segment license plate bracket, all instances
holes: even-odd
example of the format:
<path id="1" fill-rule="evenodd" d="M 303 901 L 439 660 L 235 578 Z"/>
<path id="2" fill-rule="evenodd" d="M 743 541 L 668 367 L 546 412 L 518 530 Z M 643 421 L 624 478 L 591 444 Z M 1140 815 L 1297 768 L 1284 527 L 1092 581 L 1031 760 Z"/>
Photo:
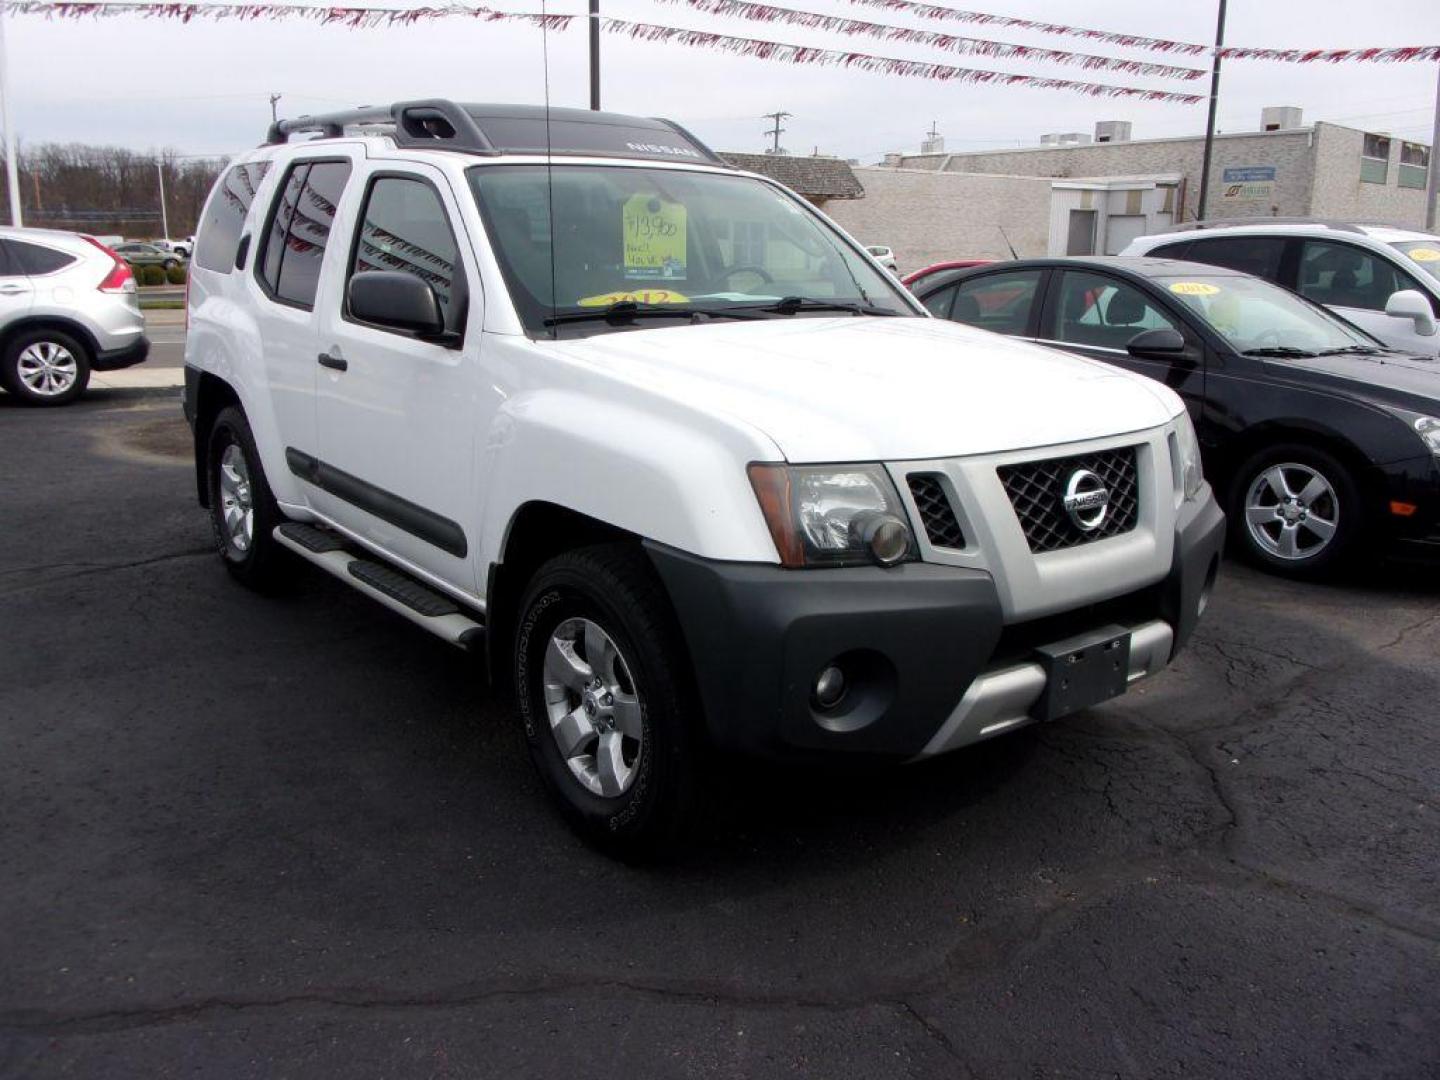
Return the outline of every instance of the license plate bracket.
<path id="1" fill-rule="evenodd" d="M 1036 648 L 1035 655 L 1047 675 L 1045 689 L 1030 711 L 1037 720 L 1048 721 L 1082 710 L 1123 694 L 1127 688 L 1131 637 L 1130 631 L 1122 626 L 1112 625 Z"/>

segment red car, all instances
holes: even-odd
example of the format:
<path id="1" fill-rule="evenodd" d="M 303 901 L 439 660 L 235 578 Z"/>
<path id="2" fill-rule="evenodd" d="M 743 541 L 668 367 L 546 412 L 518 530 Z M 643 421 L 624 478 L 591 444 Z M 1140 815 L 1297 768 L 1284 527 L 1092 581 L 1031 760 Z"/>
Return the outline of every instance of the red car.
<path id="1" fill-rule="evenodd" d="M 995 260 L 988 259 L 970 259 L 939 262 L 915 271 L 901 278 L 901 283 L 911 288 L 929 275 L 942 271 L 967 268 L 989 264 Z"/>

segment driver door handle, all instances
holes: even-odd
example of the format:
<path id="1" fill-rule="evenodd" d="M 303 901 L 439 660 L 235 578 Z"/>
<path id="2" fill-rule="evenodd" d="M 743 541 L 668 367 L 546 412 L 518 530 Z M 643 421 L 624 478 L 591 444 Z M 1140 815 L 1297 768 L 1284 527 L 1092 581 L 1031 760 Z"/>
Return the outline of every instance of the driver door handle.
<path id="1" fill-rule="evenodd" d="M 318 363 L 324 367 L 342 372 L 348 370 L 348 363 L 344 358 L 327 353 L 321 352 L 318 357 Z"/>

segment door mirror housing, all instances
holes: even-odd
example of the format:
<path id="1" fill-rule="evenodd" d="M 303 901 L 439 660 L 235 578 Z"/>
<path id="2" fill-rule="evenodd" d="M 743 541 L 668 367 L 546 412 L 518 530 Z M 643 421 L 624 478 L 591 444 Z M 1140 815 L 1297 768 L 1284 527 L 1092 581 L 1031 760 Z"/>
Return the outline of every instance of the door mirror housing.
<path id="1" fill-rule="evenodd" d="M 1169 327 L 1159 327 L 1140 332 L 1127 343 L 1126 349 L 1131 356 L 1141 358 L 1178 359 L 1184 356 L 1186 349 L 1185 339 L 1181 333 Z"/>
<path id="2" fill-rule="evenodd" d="M 443 312 L 432 286 L 414 274 L 396 271 L 363 271 L 352 275 L 347 288 L 348 312 L 354 319 L 377 326 L 409 333 L 422 340 L 440 344 L 455 344 L 460 336 L 446 330 Z"/>
<path id="3" fill-rule="evenodd" d="M 1436 320 L 1429 301 L 1419 290 L 1403 290 L 1390 295 L 1385 308 L 1385 314 L 1395 318 L 1408 319 L 1413 322 L 1416 333 L 1421 336 L 1433 336 L 1437 330 Z"/>

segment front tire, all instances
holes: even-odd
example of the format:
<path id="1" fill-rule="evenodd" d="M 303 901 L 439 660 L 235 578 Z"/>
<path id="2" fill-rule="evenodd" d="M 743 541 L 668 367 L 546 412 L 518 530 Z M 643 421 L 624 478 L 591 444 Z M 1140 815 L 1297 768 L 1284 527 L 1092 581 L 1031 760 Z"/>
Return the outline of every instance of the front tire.
<path id="1" fill-rule="evenodd" d="M 609 853 L 631 861 L 671 854 L 693 826 L 703 802 L 698 755 L 701 743 L 697 706 L 680 637 L 662 588 L 644 554 L 627 545 L 604 545 L 564 554 L 544 564 L 533 578 L 522 601 L 514 651 L 518 703 L 532 761 L 563 814 L 583 837 Z"/>
<path id="2" fill-rule="evenodd" d="M 266 591 L 282 581 L 286 552 L 273 536 L 273 530 L 283 521 L 263 471 L 253 436 L 243 411 L 233 406 L 221 410 L 212 426 L 207 445 L 207 476 L 212 527 L 217 547 L 229 573 L 250 588 Z"/>
<path id="3" fill-rule="evenodd" d="M 66 405 L 78 398 L 87 387 L 91 370 L 91 356 L 88 348 L 73 336 L 56 330 L 38 329 L 19 333 L 7 346 L 0 364 L 0 381 L 11 394 L 27 404 L 42 406 Z"/>
<path id="4" fill-rule="evenodd" d="M 1253 561 L 1274 572 L 1298 578 L 1324 578 L 1342 567 L 1364 534 L 1367 523 L 1357 484 L 1348 467 L 1327 450 L 1303 444 L 1280 444 L 1257 452 L 1237 471 L 1231 490 L 1230 520 L 1237 540 Z"/>

